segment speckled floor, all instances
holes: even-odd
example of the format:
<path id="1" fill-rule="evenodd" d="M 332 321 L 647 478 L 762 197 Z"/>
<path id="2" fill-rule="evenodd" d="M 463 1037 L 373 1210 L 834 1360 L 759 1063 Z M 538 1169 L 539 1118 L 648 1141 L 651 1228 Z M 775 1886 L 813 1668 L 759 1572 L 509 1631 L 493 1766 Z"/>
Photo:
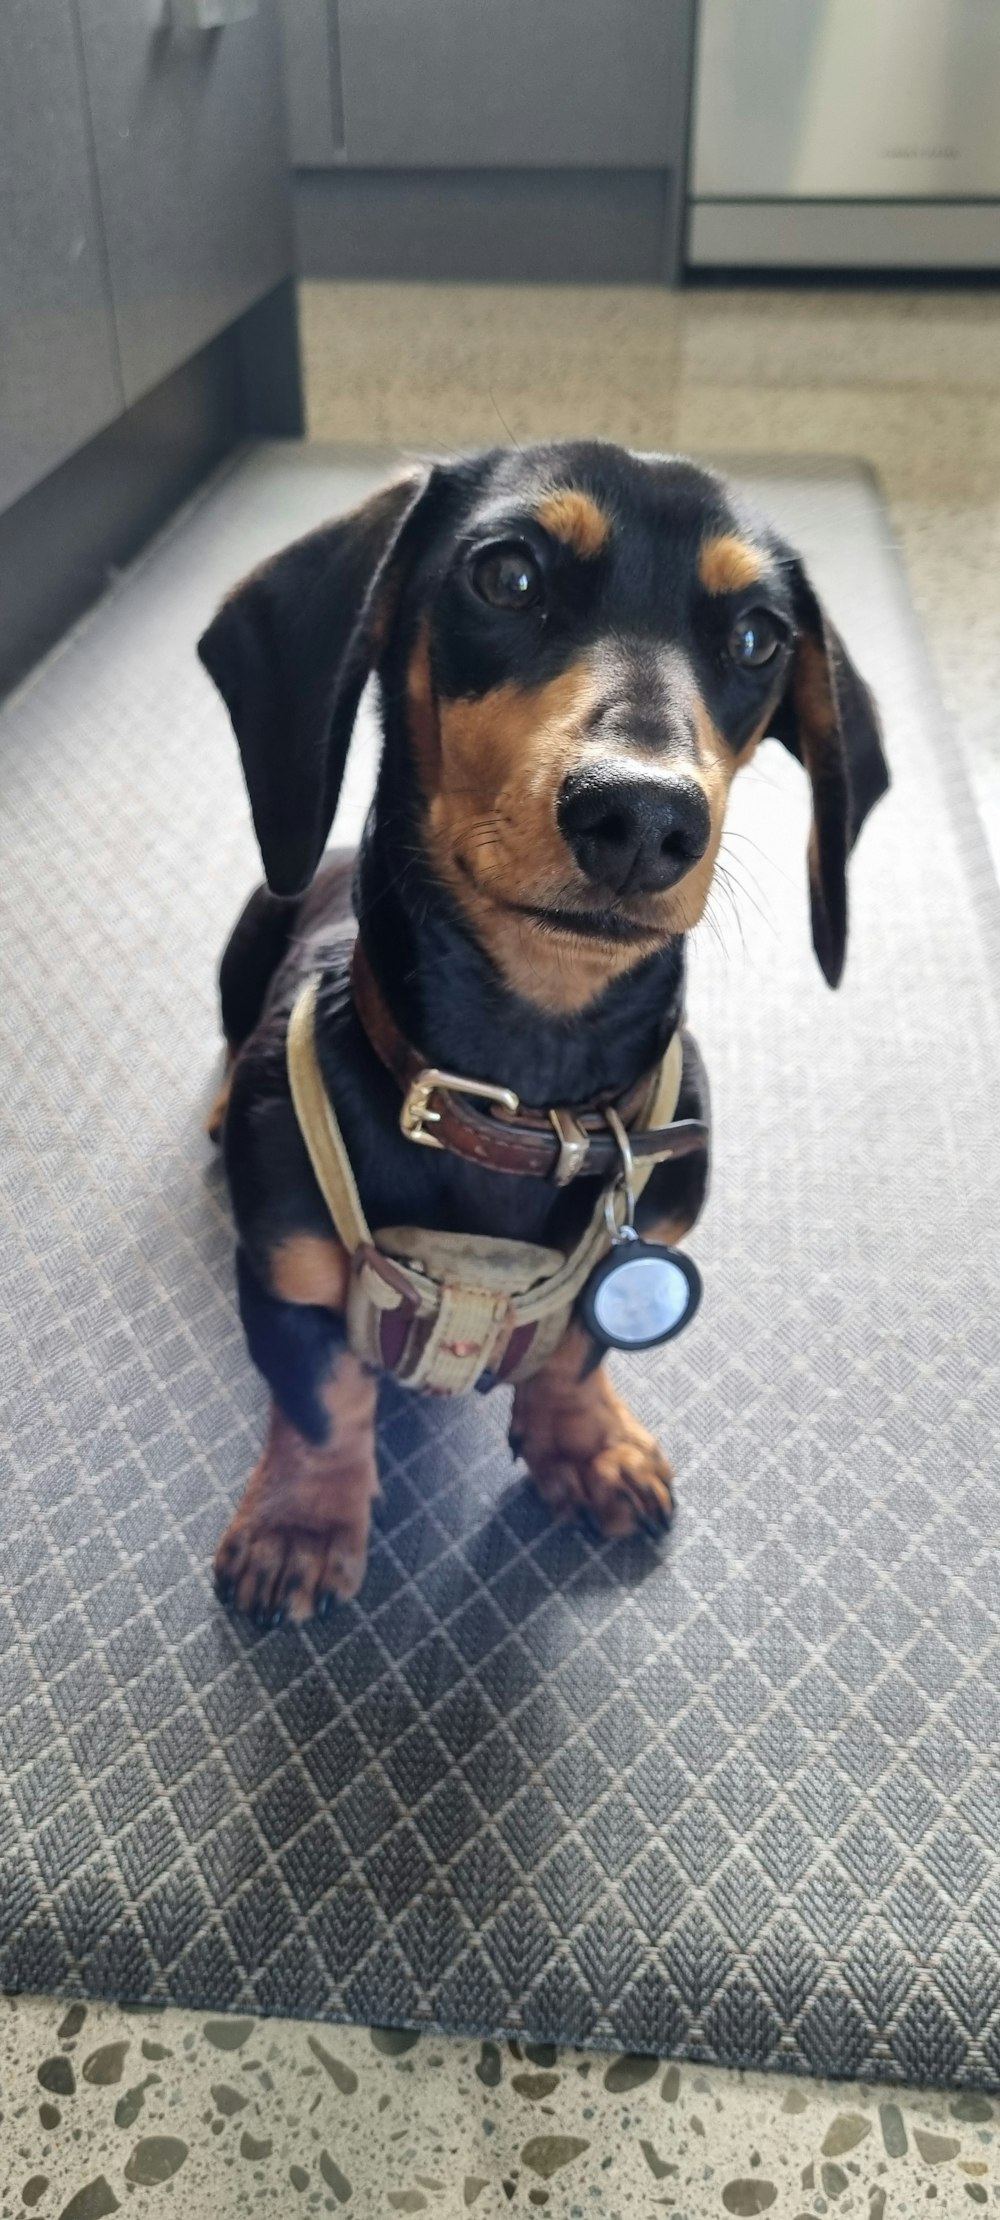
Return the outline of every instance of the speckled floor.
<path id="1" fill-rule="evenodd" d="M 446 2220 L 473 2210 L 478 2220 L 544 2211 L 547 2220 L 626 2220 L 670 2210 L 676 2220 L 769 2213 L 776 2220 L 827 2214 L 906 2220 L 920 2211 L 959 2216 L 997 2199 L 996 2108 L 989 2098 L 713 2073 L 637 2058 L 589 2058 L 540 2046 L 452 2043 L 395 2033 L 120 2009 L 8 1998 L 0 2000 L 0 2211 L 4 2219 L 30 2210 L 60 2220 L 102 2220 L 141 2189 L 140 2209 L 219 2217 L 270 2209 L 382 2216 L 423 2213 Z"/>
<path id="2" fill-rule="evenodd" d="M 656 288 L 482 287 L 310 283 L 301 288 L 310 431 L 316 437 L 462 446 L 561 435 L 602 436 L 655 447 L 765 455 L 847 455 L 868 460 L 881 479 L 944 696 L 967 747 L 975 791 L 1000 861 L 1000 644 L 1000 291 L 701 290 L 672 294 Z"/>
<path id="3" fill-rule="evenodd" d="M 1000 2200 L 990 2099 L 797 2081 L 368 2032 L 0 1997 L 0 2215 L 99 2220 L 136 2198 L 144 2211 L 225 2216 L 257 2210 L 495 2216 L 544 2210 L 549 2220 L 770 2213 L 778 2220 L 828 2214 L 902 2220 L 927 2210 L 954 2216 Z M 1000 629 L 996 622 L 1000 534 L 1000 293 L 697 292 L 675 297 L 652 289 L 394 287 L 307 284 L 302 299 L 310 431 L 320 438 L 451 446 L 544 434 L 593 434 L 664 446 L 764 454 L 851 454 L 871 461 L 884 485 L 946 701 L 964 740 L 981 809 L 1000 855 Z"/>

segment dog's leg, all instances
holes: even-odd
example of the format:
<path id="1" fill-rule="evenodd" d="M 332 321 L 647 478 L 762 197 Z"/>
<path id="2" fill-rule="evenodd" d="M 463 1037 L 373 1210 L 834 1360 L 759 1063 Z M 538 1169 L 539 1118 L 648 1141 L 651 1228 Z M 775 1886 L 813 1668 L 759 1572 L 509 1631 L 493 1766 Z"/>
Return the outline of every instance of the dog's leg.
<path id="1" fill-rule="evenodd" d="M 205 1128 L 206 1136 L 216 1144 L 221 1141 L 232 1083 L 233 1070 L 236 1058 L 236 1051 L 227 1044 L 223 1076 L 218 1091 L 206 1118 Z"/>
<path id="2" fill-rule="evenodd" d="M 226 1047 L 224 1074 L 218 1092 L 206 1119 L 206 1133 L 214 1143 L 221 1140 L 237 1054 L 260 1021 L 273 975 L 286 955 L 301 904 L 276 898 L 265 885 L 255 889 L 238 918 L 221 959 L 219 974 L 220 1008 Z"/>
<path id="3" fill-rule="evenodd" d="M 274 1398 L 264 1450 L 216 1555 L 216 1585 L 222 1600 L 250 1613 L 258 1624 L 275 1625 L 286 1617 L 297 1623 L 327 1611 L 334 1600 L 355 1595 L 363 1581 L 372 1502 L 378 1491 L 374 1431 L 376 1384 L 345 1345 L 341 1319 L 331 1307 L 276 1298 L 261 1287 L 242 1257 L 239 1261 L 240 1305 L 251 1356 L 270 1383 Z M 331 1252 L 331 1271 L 336 1261 L 336 1244 L 315 1242 L 310 1264 L 307 1240 L 298 1269 L 307 1285 L 311 1276 L 321 1286 L 322 1249 Z"/>
<path id="4" fill-rule="evenodd" d="M 639 1526 L 663 1528 L 669 1525 L 673 1507 L 670 1466 L 650 1433 L 634 1417 L 616 1393 L 602 1366 L 593 1364 L 594 1345 L 582 1327 L 574 1324 L 556 1351 L 535 1375 L 515 1388 L 510 1432 L 511 1448 L 525 1460 L 540 1495 L 557 1517 L 590 1517 L 609 1538 L 631 1534 Z"/>
<path id="5" fill-rule="evenodd" d="M 216 1586 L 221 1600 L 249 1613 L 259 1625 L 275 1626 L 287 1618 L 299 1624 L 315 1614 L 324 1615 L 335 1599 L 356 1595 L 364 1578 L 372 1501 L 379 1490 L 374 1451 L 375 1385 L 351 1354 L 344 1352 L 329 1387 L 333 1438 L 323 1447 L 310 1443 L 274 1404 L 272 1408 L 265 1447 L 215 1558 Z"/>

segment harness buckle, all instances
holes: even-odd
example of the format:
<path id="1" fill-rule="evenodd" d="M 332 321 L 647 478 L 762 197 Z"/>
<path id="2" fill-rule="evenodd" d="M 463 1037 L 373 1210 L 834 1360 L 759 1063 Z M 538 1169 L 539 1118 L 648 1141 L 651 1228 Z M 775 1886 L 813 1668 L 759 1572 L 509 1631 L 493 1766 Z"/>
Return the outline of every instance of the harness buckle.
<path id="1" fill-rule="evenodd" d="M 426 1128 L 441 1121 L 441 1112 L 430 1108 L 431 1097 L 437 1090 L 483 1098 L 501 1105 L 513 1117 L 520 1109 L 519 1097 L 510 1089 L 457 1075 L 434 1067 L 425 1067 L 414 1077 L 407 1090 L 400 1112 L 400 1129 L 405 1137 L 423 1146 L 442 1150 L 445 1144 Z"/>

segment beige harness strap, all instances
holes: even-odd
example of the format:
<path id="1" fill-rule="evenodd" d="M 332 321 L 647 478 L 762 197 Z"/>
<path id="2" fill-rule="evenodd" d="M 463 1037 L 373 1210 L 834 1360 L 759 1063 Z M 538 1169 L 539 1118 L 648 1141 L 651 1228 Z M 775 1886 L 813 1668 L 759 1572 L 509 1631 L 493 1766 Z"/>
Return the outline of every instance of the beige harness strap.
<path id="1" fill-rule="evenodd" d="M 647 1109 L 641 1123 L 647 1127 L 668 1126 L 673 1120 L 680 1094 L 683 1076 L 683 1042 L 680 1028 L 672 1036 L 658 1071 Z M 646 1159 L 651 1170 L 656 1159 Z"/>
<path id="2" fill-rule="evenodd" d="M 365 1216 L 340 1128 L 320 1071 L 315 1048 L 315 1014 L 319 980 L 315 975 L 304 985 L 291 1011 L 287 1039 L 287 1068 L 296 1115 L 319 1186 L 339 1236 L 350 1255 L 362 1246 L 372 1246 L 372 1235 Z"/>
<path id="3" fill-rule="evenodd" d="M 358 1357 L 391 1370 L 403 1384 L 449 1395 L 471 1388 L 484 1372 L 498 1370 L 514 1335 L 526 1329 L 530 1345 L 506 1375 L 515 1381 L 535 1371 L 564 1336 L 577 1294 L 612 1242 L 606 1210 L 608 1190 L 603 1190 L 581 1239 L 560 1263 L 555 1252 L 533 1251 L 529 1245 L 392 1229 L 374 1237 L 365 1216 L 344 1140 L 317 1061 L 314 1023 L 319 980 L 315 976 L 302 988 L 289 1017 L 287 1063 L 293 1103 L 317 1182 L 353 1266 L 347 1312 L 349 1340 Z M 679 1032 L 673 1036 L 658 1073 L 642 1125 L 669 1126 L 677 1107 L 683 1073 L 683 1046 Z M 387 1363 L 383 1321 L 386 1313 L 403 1313 L 397 1357 Z M 634 1162 L 632 1192 L 639 1197 L 659 1160 L 671 1152 Z M 410 1261 L 409 1251 L 427 1247 L 430 1263 Z"/>

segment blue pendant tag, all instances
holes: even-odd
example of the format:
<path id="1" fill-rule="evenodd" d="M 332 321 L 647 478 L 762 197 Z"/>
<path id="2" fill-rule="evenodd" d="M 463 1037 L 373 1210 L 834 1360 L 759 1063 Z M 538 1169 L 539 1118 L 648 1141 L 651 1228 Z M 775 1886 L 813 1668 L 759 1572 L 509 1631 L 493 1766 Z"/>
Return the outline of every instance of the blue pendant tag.
<path id="1" fill-rule="evenodd" d="M 591 1332 L 605 1345 L 625 1351 L 643 1349 L 665 1342 L 681 1331 L 695 1313 L 702 1295 L 701 1275 L 691 1260 L 674 1248 L 642 1240 L 628 1224 L 621 1228 L 611 1252 L 593 1271 L 580 1297 L 582 1317 Z"/>

